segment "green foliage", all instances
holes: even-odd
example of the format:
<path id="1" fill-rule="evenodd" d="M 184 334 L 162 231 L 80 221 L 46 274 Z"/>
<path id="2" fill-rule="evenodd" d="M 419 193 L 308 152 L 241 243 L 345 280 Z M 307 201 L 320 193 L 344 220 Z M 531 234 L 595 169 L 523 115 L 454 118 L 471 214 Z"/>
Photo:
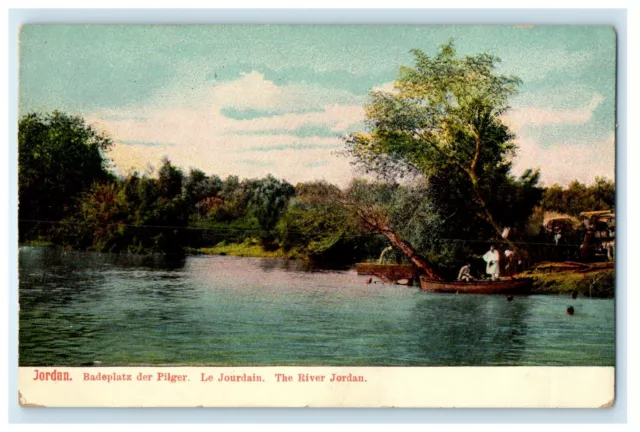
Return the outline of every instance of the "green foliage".
<path id="1" fill-rule="evenodd" d="M 249 257 L 278 258 L 283 258 L 285 257 L 282 250 L 269 251 L 264 249 L 260 239 L 252 238 L 247 238 L 240 243 L 228 243 L 225 241 L 220 242 L 213 247 L 203 248 L 199 249 L 200 252 L 213 255 L 223 255 Z"/>
<path id="2" fill-rule="evenodd" d="M 229 222 L 233 220 L 243 218 L 247 216 L 249 203 L 252 191 L 252 181 L 246 180 L 241 182 L 237 176 L 230 176 L 222 183 L 222 188 L 218 195 L 221 201 L 210 209 L 209 215 L 216 220 L 222 222 Z"/>
<path id="3" fill-rule="evenodd" d="M 420 181 L 407 185 L 385 182 L 370 182 L 362 180 L 354 180 L 345 192 L 347 207 L 351 209 L 353 219 L 359 221 L 362 227 L 377 232 L 391 231 L 410 244 L 419 254 L 425 258 L 441 273 L 445 273 L 451 267 L 455 266 L 459 248 L 466 248 L 467 244 L 453 241 L 457 236 L 448 237 L 453 231 L 453 225 L 463 229 L 462 224 L 452 224 L 448 218 L 442 216 L 433 199 L 434 195 L 425 181 Z M 391 255 L 394 262 L 410 262 L 406 259 L 399 259 L 400 252 L 392 241 L 393 251 L 386 255 Z M 462 220 L 454 218 L 454 222 Z"/>
<path id="4" fill-rule="evenodd" d="M 184 175 L 182 171 L 171 164 L 169 160 L 165 158 L 159 171 L 157 182 L 160 194 L 164 197 L 173 199 L 180 196 L 182 192 L 182 186 L 184 178 Z"/>
<path id="5" fill-rule="evenodd" d="M 217 176 L 208 177 L 203 171 L 196 169 L 191 169 L 184 185 L 184 199 L 189 204 L 191 212 L 196 211 L 203 213 L 206 213 L 207 206 L 201 206 L 202 212 L 197 206 L 200 202 L 217 196 L 221 191 L 223 187 L 223 181 Z"/>
<path id="6" fill-rule="evenodd" d="M 123 179 L 97 184 L 83 196 L 79 212 L 67 221 L 58 235 L 59 241 L 76 247 L 108 252 L 178 252 L 182 250 L 188 218 L 188 208 L 182 196 L 183 173 L 165 159 L 156 179 L 134 173 Z"/>
<path id="7" fill-rule="evenodd" d="M 608 210 L 613 210 L 615 205 L 615 182 L 601 177 L 597 177 L 593 185 L 588 186 L 577 181 L 573 181 L 565 188 L 555 184 L 545 190 L 541 205 L 546 211 L 555 211 L 575 215 L 585 211 Z"/>
<path id="8" fill-rule="evenodd" d="M 19 218 L 22 222 L 20 231 L 21 239 L 26 239 L 38 234 L 31 230 L 33 223 L 24 221 L 58 221 L 71 214 L 77 208 L 77 198 L 95 182 L 108 180 L 111 176 L 107 169 L 108 162 L 104 155 L 112 145 L 111 140 L 90 126 L 81 118 L 54 111 L 50 114 L 27 114 L 20 119 L 18 127 L 18 146 Z"/>
<path id="9" fill-rule="evenodd" d="M 250 210 L 259 222 L 261 229 L 265 232 L 264 239 L 269 240 L 272 236 L 271 232 L 275 227 L 279 219 L 282 212 L 286 207 L 290 198 L 295 194 L 295 190 L 293 186 L 285 181 L 281 181 L 270 175 L 264 179 L 256 182 L 253 185 L 250 200 Z"/>
<path id="10" fill-rule="evenodd" d="M 191 219 L 193 225 L 202 228 L 220 232 L 209 236 L 208 240 L 226 238 L 236 241 L 242 241 L 246 238 L 255 236 L 261 238 L 265 244 L 274 240 L 274 230 L 281 214 L 285 209 L 289 200 L 295 193 L 294 187 L 285 181 L 278 180 L 270 175 L 262 179 L 247 179 L 240 181 L 237 176 L 229 176 L 224 182 L 215 176 L 205 181 L 203 176 L 199 175 L 199 183 L 210 183 L 207 187 L 201 188 L 207 192 L 200 194 L 189 201 L 196 212 Z M 193 194 L 185 192 L 185 197 Z M 200 200 L 193 204 L 196 199 Z"/>
<path id="11" fill-rule="evenodd" d="M 261 230 L 258 221 L 251 214 L 247 214 L 235 219 L 220 221 L 212 217 L 203 217 L 196 215 L 192 215 L 190 219 L 189 226 L 195 229 L 190 233 L 194 235 L 190 240 L 191 245 L 195 247 L 206 247 L 214 245 L 222 241 L 230 243 L 241 243 L 248 238 L 258 236 Z"/>
<path id="12" fill-rule="evenodd" d="M 526 276 L 533 278 L 533 288 L 534 292 L 544 294 L 548 293 L 561 294 L 570 294 L 576 292 L 580 297 L 595 298 L 613 298 L 615 293 L 615 270 L 605 269 L 591 269 L 587 271 L 577 272 L 573 270 L 559 271 L 547 271 L 535 269 L 526 273 Z"/>
<path id="13" fill-rule="evenodd" d="M 339 200 L 342 193 L 339 188 L 324 181 L 318 181 L 298 184 L 295 189 L 297 194 L 290 202 L 288 207 L 282 216 L 277 227 L 278 236 L 285 251 L 299 255 L 315 258 L 322 258 L 334 253 L 341 247 L 345 250 L 353 247 L 361 232 L 357 224 L 344 206 L 340 204 Z"/>

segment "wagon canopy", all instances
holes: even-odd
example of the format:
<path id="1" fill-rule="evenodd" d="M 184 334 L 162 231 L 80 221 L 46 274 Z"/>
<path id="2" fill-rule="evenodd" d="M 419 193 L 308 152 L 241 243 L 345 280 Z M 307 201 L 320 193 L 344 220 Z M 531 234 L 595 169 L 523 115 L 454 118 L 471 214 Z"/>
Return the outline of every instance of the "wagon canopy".
<path id="1" fill-rule="evenodd" d="M 615 213 L 610 210 L 603 210 L 599 211 L 592 211 L 579 213 L 584 225 L 587 227 L 605 226 L 611 228 L 615 228 Z"/>
<path id="2" fill-rule="evenodd" d="M 579 227 L 581 223 L 579 219 L 571 215 L 554 212 L 546 212 L 543 219 L 543 224 L 544 228 L 548 231 L 553 231 L 557 227 L 561 228 L 564 231 L 570 231 L 575 229 Z"/>

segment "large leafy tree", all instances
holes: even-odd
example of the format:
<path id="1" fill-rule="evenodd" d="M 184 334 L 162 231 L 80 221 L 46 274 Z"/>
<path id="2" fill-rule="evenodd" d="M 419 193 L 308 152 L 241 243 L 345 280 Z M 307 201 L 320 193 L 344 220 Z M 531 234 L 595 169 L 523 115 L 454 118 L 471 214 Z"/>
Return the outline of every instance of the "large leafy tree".
<path id="1" fill-rule="evenodd" d="M 64 233 L 63 242 L 76 241 L 76 246 L 93 248 L 100 251 L 119 252 L 123 251 L 136 252 L 150 251 L 171 253 L 180 252 L 186 240 L 184 227 L 188 224 L 188 207 L 181 193 L 183 178 L 183 172 L 165 159 L 155 178 L 144 176 L 133 173 L 125 178 L 116 181 L 97 184 L 83 196 L 79 212 L 72 221 L 78 222 L 78 226 L 74 228 L 74 233 Z"/>
<path id="2" fill-rule="evenodd" d="M 287 182 L 279 180 L 269 174 L 266 178 L 255 182 L 253 186 L 250 201 L 250 207 L 260 226 L 262 231 L 262 236 L 264 240 L 270 240 L 273 236 L 273 231 L 279 219 L 282 212 L 286 209 L 289 199 L 295 195 L 295 188 Z"/>
<path id="3" fill-rule="evenodd" d="M 443 220 L 454 217 L 477 232 L 490 232 L 493 237 L 501 237 L 506 227 L 519 223 L 514 216 L 525 218 L 539 197 L 538 172 L 528 171 L 518 180 L 510 175 L 511 165 L 510 161 L 515 152 L 514 136 L 500 118 L 509 109 L 508 98 L 515 94 L 520 83 L 518 78 L 500 74 L 496 70 L 499 59 L 493 55 L 484 53 L 472 56 L 459 57 L 451 41 L 441 47 L 435 56 L 431 57 L 420 50 L 412 50 L 416 60 L 412 67 L 401 66 L 393 91 L 372 91 L 370 103 L 365 107 L 367 131 L 351 135 L 346 141 L 348 152 L 360 166 L 386 180 L 396 181 L 404 177 L 420 178 L 428 182 L 430 201 Z M 428 274 L 434 273 L 430 265 L 417 263 Z M 402 250 L 405 246 L 391 238 L 391 242 Z M 411 258 L 416 251 L 409 251 L 405 254 Z"/>
<path id="4" fill-rule="evenodd" d="M 295 188 L 296 195 L 290 200 L 277 225 L 278 233 L 283 248 L 288 252 L 293 252 L 302 256 L 314 258 L 343 254 L 347 253 L 348 245 L 352 246 L 361 233 L 357 222 L 351 216 L 350 211 L 339 203 L 343 196 L 343 192 L 336 186 L 323 181 L 316 181 L 297 184 Z"/>
<path id="5" fill-rule="evenodd" d="M 184 197 L 191 211 L 195 211 L 197 204 L 203 200 L 208 199 L 215 198 L 222 189 L 223 183 L 221 179 L 217 176 L 208 177 L 204 172 L 198 169 L 191 169 L 184 185 L 183 192 Z"/>
<path id="6" fill-rule="evenodd" d="M 71 213 L 81 193 L 89 189 L 94 182 L 109 179 L 108 162 L 104 155 L 112 145 L 112 141 L 89 125 L 81 118 L 54 111 L 50 114 L 27 114 L 20 119 L 18 131 L 19 155 L 19 220 L 24 221 L 57 221 Z"/>

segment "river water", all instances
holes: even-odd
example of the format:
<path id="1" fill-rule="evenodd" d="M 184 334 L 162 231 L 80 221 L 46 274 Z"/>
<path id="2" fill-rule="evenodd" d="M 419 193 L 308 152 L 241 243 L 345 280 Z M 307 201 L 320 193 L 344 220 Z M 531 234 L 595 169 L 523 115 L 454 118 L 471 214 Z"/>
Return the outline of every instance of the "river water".
<path id="1" fill-rule="evenodd" d="M 173 261 L 163 257 L 138 257 L 63 251 L 52 248 L 21 247 L 19 254 L 20 299 L 19 330 L 20 366 L 77 366 L 97 364 L 108 366 L 162 364 L 199 365 L 437 366 L 527 365 L 614 365 L 614 302 L 610 299 L 572 299 L 568 296 L 521 296 L 509 303 L 501 296 L 435 294 L 396 285 L 365 284 L 367 278 L 352 271 L 310 271 L 304 263 L 272 259 L 213 256 L 191 256 Z M 576 308 L 574 317 L 564 313 L 569 304 Z"/>

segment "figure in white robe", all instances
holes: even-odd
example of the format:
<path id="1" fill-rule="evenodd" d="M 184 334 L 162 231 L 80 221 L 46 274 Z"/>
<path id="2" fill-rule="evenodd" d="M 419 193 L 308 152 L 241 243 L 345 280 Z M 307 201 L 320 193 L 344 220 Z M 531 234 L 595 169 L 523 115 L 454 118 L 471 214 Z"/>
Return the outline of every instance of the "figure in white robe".
<path id="1" fill-rule="evenodd" d="M 496 280 L 499 276 L 499 254 L 495 247 L 491 246 L 489 251 L 483 256 L 483 258 L 487 264 L 486 271 L 487 274 L 490 275 L 492 280 Z"/>

